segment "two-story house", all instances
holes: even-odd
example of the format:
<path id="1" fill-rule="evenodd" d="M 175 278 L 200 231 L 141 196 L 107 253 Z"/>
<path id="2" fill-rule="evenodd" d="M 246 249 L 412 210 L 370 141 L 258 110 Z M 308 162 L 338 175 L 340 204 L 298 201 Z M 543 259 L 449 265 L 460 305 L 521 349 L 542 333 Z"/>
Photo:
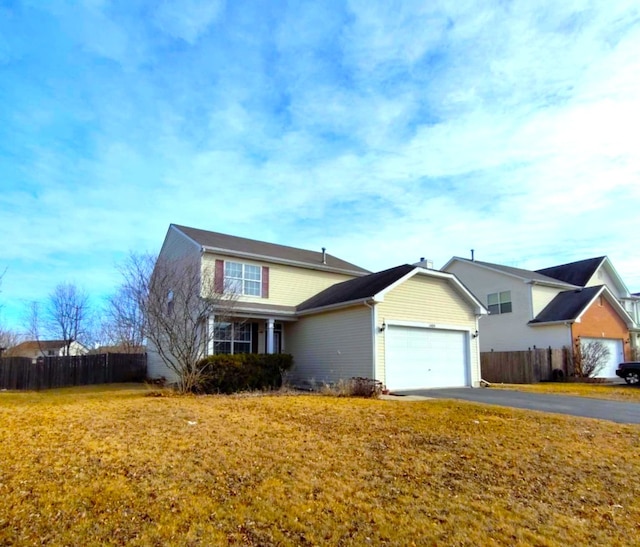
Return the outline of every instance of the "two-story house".
<path id="1" fill-rule="evenodd" d="M 638 299 L 630 293 L 608 259 L 601 257 L 534 271 L 458 257 L 454 257 L 441 269 L 457 276 L 488 308 L 490 316 L 481 323 L 480 351 L 510 351 L 525 350 L 533 347 L 574 348 L 576 344 L 598 340 L 609 348 L 609 361 L 599 373 L 600 377 L 614 377 L 618 362 L 631 358 L 633 347 L 637 347 L 638 327 L 632 316 Z"/>
<path id="2" fill-rule="evenodd" d="M 291 353 L 295 359 L 290 381 L 295 384 L 333 383 L 353 376 L 378 379 L 390 389 L 479 385 L 478 318 L 487 311 L 474 296 L 451 274 L 408 265 L 373 273 L 321 250 L 312 251 L 171 224 L 159 255 L 160 259 L 183 259 L 199 261 L 202 276 L 214 276 L 216 291 L 234 290 L 235 298 L 231 311 L 209 317 L 202 336 L 202 355 L 221 353 Z M 176 378 L 150 347 L 149 372 L 151 377 L 163 376 L 173 382 Z"/>

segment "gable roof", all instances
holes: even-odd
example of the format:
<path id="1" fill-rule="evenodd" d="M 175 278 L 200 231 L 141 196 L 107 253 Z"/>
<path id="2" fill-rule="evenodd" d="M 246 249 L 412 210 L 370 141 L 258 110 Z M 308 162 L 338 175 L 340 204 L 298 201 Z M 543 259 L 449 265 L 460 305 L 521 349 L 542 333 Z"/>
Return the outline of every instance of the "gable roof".
<path id="1" fill-rule="evenodd" d="M 324 290 L 303 302 L 297 308 L 297 313 L 315 310 L 342 307 L 355 303 L 375 300 L 382 301 L 385 293 L 414 275 L 424 275 L 444 279 L 455 285 L 457 289 L 476 309 L 476 313 L 486 314 L 487 310 L 483 306 L 453 274 L 404 264 L 390 269 L 345 281 L 334 285 Z"/>
<path id="2" fill-rule="evenodd" d="M 331 286 L 301 303 L 297 308 L 298 312 L 316 308 L 325 307 L 343 303 L 373 298 L 377 294 L 415 269 L 415 267 L 406 264 L 376 273 L 342 282 Z"/>
<path id="3" fill-rule="evenodd" d="M 288 264 L 299 265 L 315 269 L 331 271 L 340 271 L 355 275 L 364 275 L 371 272 L 363 268 L 326 253 L 323 261 L 323 253 L 319 251 L 313 251 L 255 240 L 173 224 L 169 226 L 181 232 L 190 239 L 201 246 L 203 250 L 211 252 L 218 252 L 231 255 Z"/>
<path id="4" fill-rule="evenodd" d="M 58 350 L 66 346 L 66 341 L 62 340 L 43 340 L 39 341 L 35 340 L 28 340 L 30 341 L 25 341 L 11 348 L 12 351 L 29 351 L 52 350 Z"/>
<path id="5" fill-rule="evenodd" d="M 593 299 L 601 292 L 602 286 L 595 286 L 582 289 L 578 289 L 570 291 L 565 291 L 558 294 L 554 298 L 529 324 L 569 321 L 575 321 Z"/>
<path id="6" fill-rule="evenodd" d="M 452 257 L 442 269 L 446 271 L 453 261 L 458 261 L 478 266 L 524 280 L 526 282 L 531 282 L 555 286 L 567 287 L 574 287 L 574 285 L 538 272 L 509 266 L 458 257 Z"/>
<path id="7" fill-rule="evenodd" d="M 584 313 L 597 297 L 601 296 L 605 297 L 612 306 L 623 319 L 628 326 L 632 326 L 632 320 L 624 309 L 620 305 L 613 295 L 606 286 L 601 285 L 560 292 L 533 320 L 529 321 L 529 325 L 536 325 L 563 322 L 574 322 L 579 321 L 580 317 Z"/>
<path id="8" fill-rule="evenodd" d="M 605 255 L 600 257 L 592 258 L 537 270 L 537 273 L 557 279 L 577 286 L 584 287 L 592 277 L 601 264 L 607 259 Z"/>

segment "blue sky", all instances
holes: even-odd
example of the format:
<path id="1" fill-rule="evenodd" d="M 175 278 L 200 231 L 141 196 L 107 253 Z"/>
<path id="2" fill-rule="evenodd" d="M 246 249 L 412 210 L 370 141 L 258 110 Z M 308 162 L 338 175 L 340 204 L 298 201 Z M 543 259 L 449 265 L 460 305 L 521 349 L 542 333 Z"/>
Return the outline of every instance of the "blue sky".
<path id="1" fill-rule="evenodd" d="M 311 249 L 325 246 L 332 253 L 374 271 L 428 257 L 440 268 L 452 255 L 468 256 L 473 247 L 478 259 L 532 269 L 607 254 L 631 290 L 640 292 L 640 259 L 637 252 L 640 194 L 640 6 L 634 1 L 355 2 L 77 0 L 0 1 L 0 270 L 7 268 L 0 297 L 3 324 L 19 328 L 26 301 L 43 300 L 58 282 L 76 282 L 98 301 L 119 283 L 115 266 L 131 251 L 158 251 L 170 222 Z"/>

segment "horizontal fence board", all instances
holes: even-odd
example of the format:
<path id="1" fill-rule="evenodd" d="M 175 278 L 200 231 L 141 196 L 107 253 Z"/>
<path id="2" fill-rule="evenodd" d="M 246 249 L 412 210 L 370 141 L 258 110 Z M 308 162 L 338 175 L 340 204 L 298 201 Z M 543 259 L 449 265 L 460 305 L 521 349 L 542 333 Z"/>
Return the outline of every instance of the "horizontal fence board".
<path id="1" fill-rule="evenodd" d="M 146 379 L 147 369 L 147 354 L 111 354 L 93 354 L 77 356 L 47 357 L 38 359 L 35 363 L 29 358 L 12 357 L 6 358 L 0 358 L 0 389 L 21 390 L 35 390 L 82 385 L 89 385 L 110 383 L 141 382 Z"/>
<path id="2" fill-rule="evenodd" d="M 562 374 L 566 377 L 567 349 L 536 348 L 531 350 L 521 351 L 493 352 L 481 352 L 481 373 L 482 379 L 492 383 L 520 383 L 525 384 L 553 380 L 554 370 L 562 370 Z"/>

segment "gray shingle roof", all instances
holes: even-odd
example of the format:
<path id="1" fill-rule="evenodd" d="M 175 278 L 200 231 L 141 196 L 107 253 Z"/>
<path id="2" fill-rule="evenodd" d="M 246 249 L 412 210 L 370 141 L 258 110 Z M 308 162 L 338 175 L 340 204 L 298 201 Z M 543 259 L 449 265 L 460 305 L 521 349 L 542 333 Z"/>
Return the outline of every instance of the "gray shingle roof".
<path id="1" fill-rule="evenodd" d="M 317 294 L 303 302 L 297 307 L 297 311 L 302 311 L 371 298 L 415 269 L 415 267 L 407 264 L 386 270 L 350 280 L 334 285 Z"/>
<path id="2" fill-rule="evenodd" d="M 536 272 L 574 285 L 584 287 L 588 282 L 598 268 L 607 257 L 604 256 L 588 259 L 537 270 Z"/>
<path id="3" fill-rule="evenodd" d="M 459 257 L 454 257 L 455 259 L 466 262 L 478 264 L 512 275 L 522 278 L 543 283 L 550 283 L 554 285 L 572 285 L 570 284 L 544 274 L 534 271 L 497 264 L 475 260 L 471 260 Z"/>
<path id="4" fill-rule="evenodd" d="M 603 287 L 603 285 L 561 292 L 538 314 L 536 318 L 529 322 L 531 324 L 565 321 L 573 321 L 582 313 L 587 306 Z"/>
<path id="5" fill-rule="evenodd" d="M 280 261 L 299 263 L 323 270 L 340 270 L 358 275 L 366 274 L 370 271 L 326 253 L 326 264 L 323 263 L 322 252 L 318 251 L 312 251 L 224 234 L 172 224 L 177 229 L 203 247 L 224 251 L 232 251 L 244 255 L 248 255 Z"/>

